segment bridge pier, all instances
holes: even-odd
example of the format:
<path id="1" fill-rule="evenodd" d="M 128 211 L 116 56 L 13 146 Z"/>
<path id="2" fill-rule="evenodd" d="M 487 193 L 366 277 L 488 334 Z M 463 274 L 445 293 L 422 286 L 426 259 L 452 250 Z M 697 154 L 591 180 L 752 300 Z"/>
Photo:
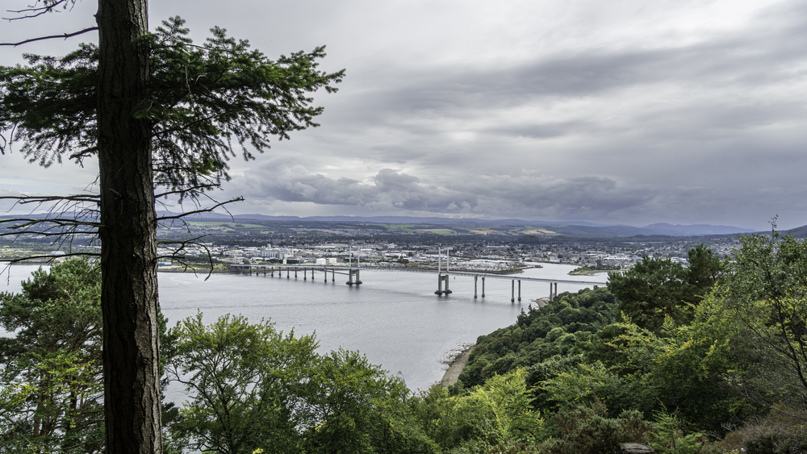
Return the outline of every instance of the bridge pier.
<path id="1" fill-rule="evenodd" d="M 475 275 L 474 278 L 474 297 L 476 300 L 477 296 L 477 287 L 478 275 Z"/>
<path id="2" fill-rule="evenodd" d="M 358 269 L 349 269 L 348 271 L 349 279 L 347 283 L 347 285 L 359 285 L 362 283 L 360 279 L 360 270 Z M 355 273 L 355 281 L 354 281 L 353 277 Z"/>
<path id="3" fill-rule="evenodd" d="M 484 298 L 485 298 L 485 278 L 483 275 L 482 280 L 482 290 L 481 297 Z"/>
<path id="4" fill-rule="evenodd" d="M 518 283 L 518 301 L 520 302 L 522 301 L 521 292 L 521 281 L 519 278 Z"/>
<path id="5" fill-rule="evenodd" d="M 438 274 L 438 290 L 434 293 L 438 295 L 449 294 L 453 292 L 449 288 L 449 274 L 442 275 L 444 274 Z M 445 290 L 443 290 L 443 282 L 445 282 Z"/>
<path id="6" fill-rule="evenodd" d="M 511 303 L 514 303 L 515 300 L 514 295 L 515 284 L 515 280 L 511 280 Z"/>

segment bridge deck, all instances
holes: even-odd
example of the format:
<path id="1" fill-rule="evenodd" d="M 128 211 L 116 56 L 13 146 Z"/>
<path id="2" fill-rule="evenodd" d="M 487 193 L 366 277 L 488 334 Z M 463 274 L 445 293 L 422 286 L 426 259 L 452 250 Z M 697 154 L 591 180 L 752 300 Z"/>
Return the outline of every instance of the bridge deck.
<path id="1" fill-rule="evenodd" d="M 375 271 L 384 271 L 407 272 L 429 274 L 436 274 L 438 270 L 395 268 L 371 267 L 363 268 L 352 266 L 305 265 L 230 265 L 230 268 L 250 270 L 270 271 L 297 270 L 310 270 L 334 272 L 341 274 L 347 274 L 350 270 Z M 601 281 L 592 281 L 568 279 L 539 278 L 533 277 L 523 277 L 516 274 L 501 274 L 467 271 L 441 271 L 442 274 L 465 276 L 476 276 L 495 279 L 516 280 L 570 284 L 595 285 L 606 285 Z"/>

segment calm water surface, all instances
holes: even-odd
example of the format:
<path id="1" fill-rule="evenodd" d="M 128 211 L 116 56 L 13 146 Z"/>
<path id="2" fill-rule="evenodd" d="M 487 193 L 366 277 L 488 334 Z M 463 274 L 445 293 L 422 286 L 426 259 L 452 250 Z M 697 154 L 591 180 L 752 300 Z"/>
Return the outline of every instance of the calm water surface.
<path id="1" fill-rule="evenodd" d="M 323 352 L 340 348 L 362 351 L 372 363 L 403 377 L 411 390 L 425 389 L 440 380 L 447 366 L 443 362 L 448 356 L 479 336 L 514 323 L 521 310 L 527 310 L 531 300 L 549 295 L 549 283 L 522 281 L 522 302 L 510 303 L 511 285 L 509 280 L 486 278 L 486 298 L 481 298 L 481 279 L 478 288 L 480 297 L 474 298 L 473 277 L 459 276 L 451 278 L 451 296 L 434 295 L 437 285 L 436 273 L 429 274 L 393 271 L 361 270 L 362 286 L 345 286 L 346 276 L 338 275 L 333 283 L 329 274 L 327 284 L 320 272 L 304 281 L 301 272 L 297 277 L 252 275 L 216 274 L 205 280 L 203 275 L 196 276 L 190 273 L 159 273 L 160 304 L 170 326 L 200 310 L 208 323 L 227 313 L 244 315 L 254 322 L 264 319 L 271 320 L 279 330 L 299 334 L 316 334 Z M 606 275 L 573 277 L 566 275 L 575 266 L 544 263 L 543 268 L 528 270 L 519 276 L 569 280 L 606 281 Z M 20 265 L 12 268 L 10 277 L 4 273 L 0 286 L 0 291 L 19 291 L 21 282 L 37 267 Z M 576 291 L 588 285 L 558 284 L 558 291 Z"/>

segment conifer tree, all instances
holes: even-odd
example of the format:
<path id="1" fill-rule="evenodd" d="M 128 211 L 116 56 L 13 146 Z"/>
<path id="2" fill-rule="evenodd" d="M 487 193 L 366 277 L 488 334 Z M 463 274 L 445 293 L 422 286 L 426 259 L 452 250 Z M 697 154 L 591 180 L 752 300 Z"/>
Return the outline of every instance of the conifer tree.
<path id="1" fill-rule="evenodd" d="M 108 453 L 134 452 L 145 453 L 161 452 L 157 276 L 156 201 L 161 196 L 198 198 L 228 178 L 228 160 L 235 155 L 234 141 L 248 160 L 269 147 L 269 138 L 288 139 L 289 132 L 317 125 L 313 120 L 323 109 L 314 105 L 310 93 L 322 88 L 332 93 L 344 72 L 327 73 L 317 69 L 317 60 L 324 56 L 323 47 L 271 60 L 244 41 L 232 39 L 222 29 L 213 29 L 211 38 L 201 45 L 193 45 L 180 18 L 172 18 L 153 34 L 148 32 L 148 0 L 99 0 L 97 19 L 98 45 L 81 44 L 78 50 L 62 58 L 29 56 L 29 65 L 0 68 L 0 149 L 4 154 L 11 144 L 21 143 L 21 152 L 44 167 L 66 158 L 79 162 L 90 157 L 99 159 L 99 195 L 23 197 L 20 202 L 60 202 L 62 207 L 79 204 L 81 216 L 55 216 L 4 221 L 17 233 L 61 236 L 96 231 L 101 242 L 106 440 Z M 21 17 L 32 18 L 72 4 L 75 0 L 36 0 L 33 6 L 19 11 Z M 203 212 L 221 204 L 215 202 Z"/>

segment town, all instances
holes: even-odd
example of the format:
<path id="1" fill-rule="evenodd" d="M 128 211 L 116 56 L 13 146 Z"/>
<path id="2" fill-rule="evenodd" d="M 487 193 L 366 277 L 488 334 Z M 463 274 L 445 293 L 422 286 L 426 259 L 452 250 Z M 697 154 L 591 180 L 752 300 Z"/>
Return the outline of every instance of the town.
<path id="1" fill-rule="evenodd" d="M 184 226 L 184 231 L 164 230 L 161 236 L 168 238 L 192 235 L 201 241 L 194 243 L 183 243 L 179 254 L 169 247 L 161 248 L 161 269 L 182 269 L 193 263 L 216 263 L 222 267 L 233 264 L 277 264 L 350 265 L 366 267 L 436 269 L 441 264 L 455 270 L 502 273 L 511 272 L 540 263 L 557 263 L 572 264 L 592 270 L 628 269 L 644 257 L 662 257 L 685 263 L 689 249 L 703 243 L 719 256 L 726 256 L 739 245 L 737 235 L 717 235 L 693 237 L 646 236 L 596 238 L 554 235 L 532 229 L 526 233 L 503 229 L 475 232 L 457 227 L 422 225 L 405 232 L 384 226 L 355 223 L 265 223 L 259 226 L 233 222 L 195 222 Z"/>
<path id="2" fill-rule="evenodd" d="M 219 221 L 198 220 L 161 227 L 158 231 L 160 271 L 211 268 L 223 270 L 234 264 L 300 264 L 397 268 L 438 269 L 438 261 L 454 270 L 497 273 L 517 272 L 522 268 L 542 263 L 572 264 L 590 271 L 628 269 L 644 257 L 661 257 L 686 264 L 688 250 L 702 243 L 721 257 L 727 256 L 739 243 L 737 234 L 689 236 L 652 235 L 598 236 L 596 230 L 586 230 L 584 236 L 530 226 L 502 226 L 474 227 L 446 224 L 376 224 L 364 222 L 339 222 Z M 74 255 L 96 255 L 99 251 L 97 239 L 88 233 L 54 241 L 46 236 L 21 239 L 5 236 L 0 242 L 0 258 L 5 260 L 48 261 Z"/>

